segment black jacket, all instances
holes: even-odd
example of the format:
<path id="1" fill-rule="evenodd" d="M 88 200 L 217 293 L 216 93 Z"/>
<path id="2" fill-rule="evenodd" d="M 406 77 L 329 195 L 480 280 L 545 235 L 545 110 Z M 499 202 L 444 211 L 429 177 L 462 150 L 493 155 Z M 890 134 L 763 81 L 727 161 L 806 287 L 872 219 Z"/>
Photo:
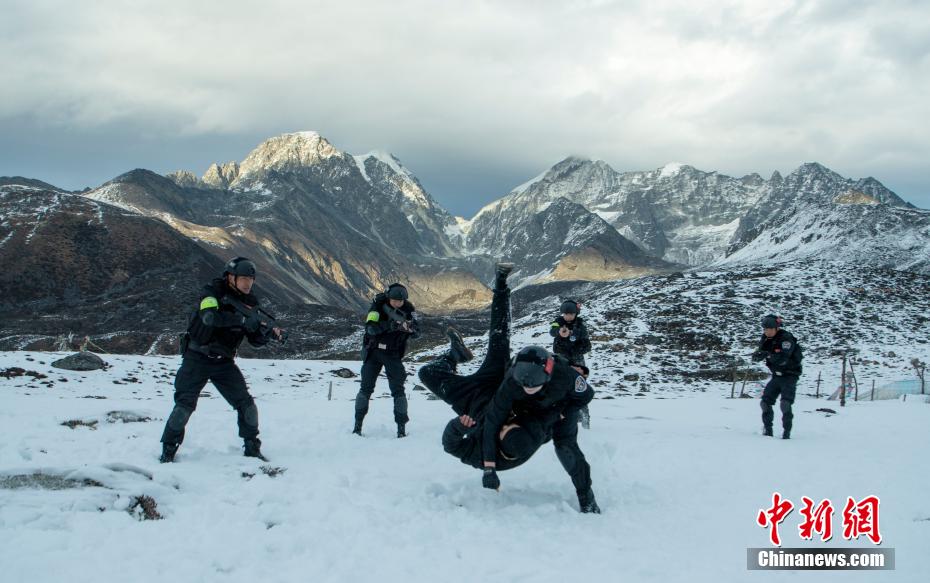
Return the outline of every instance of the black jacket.
<path id="1" fill-rule="evenodd" d="M 379 350 L 384 351 L 393 356 L 403 357 L 406 351 L 408 338 L 416 339 L 420 337 L 420 327 L 413 304 L 405 300 L 403 305 L 397 309 L 392 308 L 386 295 L 382 293 L 376 296 L 371 305 L 366 317 L 362 356 L 363 361 L 371 350 Z M 401 328 L 405 322 L 409 330 Z"/>
<path id="2" fill-rule="evenodd" d="M 457 417 L 448 423 L 442 437 L 443 447 L 446 452 L 453 455 L 466 464 L 476 468 L 483 468 L 483 460 L 484 418 L 479 418 L 474 426 L 466 428 Z M 553 411 L 542 417 L 532 416 L 517 417 L 513 415 L 509 416 L 506 423 L 516 424 L 529 433 L 533 441 L 539 446 L 552 439 L 553 427 L 561 420 L 558 412 Z M 500 471 L 514 468 L 526 462 L 531 456 L 514 459 L 507 458 L 500 451 L 496 444 L 496 469 Z M 497 435 L 494 435 L 495 445 L 497 441 Z"/>
<path id="3" fill-rule="evenodd" d="M 581 409 L 593 399 L 594 391 L 582 376 L 562 356 L 555 356 L 555 362 L 550 380 L 535 395 L 528 395 L 520 385 L 512 378 L 512 372 L 508 370 L 501 385 L 496 392 L 487 408 L 483 421 L 482 449 L 484 461 L 493 462 L 497 459 L 497 436 L 511 414 L 521 418 L 553 419 L 563 415 L 568 416 L 571 409 Z"/>
<path id="4" fill-rule="evenodd" d="M 592 350 L 588 332 L 582 318 L 578 316 L 571 322 L 566 322 L 562 316 L 558 316 L 551 324 L 550 329 L 550 334 L 553 338 L 553 352 L 563 356 L 568 359 L 571 363 L 581 362 L 581 356 Z M 564 326 L 571 330 L 571 335 L 567 338 L 563 338 L 559 333 L 560 329 Z"/>
<path id="5" fill-rule="evenodd" d="M 259 306 L 259 299 L 253 294 L 243 294 L 229 287 L 223 278 L 216 278 L 201 290 L 199 305 L 190 316 L 188 331 L 190 341 L 186 353 L 190 351 L 215 359 L 233 359 L 243 338 L 247 338 L 252 346 L 262 346 L 268 343 L 270 337 L 262 333 L 258 314 L 248 317 L 241 314 L 232 306 L 224 303 L 225 298 L 230 297 L 248 306 Z"/>
<path id="6" fill-rule="evenodd" d="M 783 329 L 778 329 L 774 337 L 768 338 L 763 335 L 759 345 L 759 353 L 764 355 L 766 364 L 770 371 L 777 376 L 799 377 L 802 373 L 802 350 L 794 336 Z"/>

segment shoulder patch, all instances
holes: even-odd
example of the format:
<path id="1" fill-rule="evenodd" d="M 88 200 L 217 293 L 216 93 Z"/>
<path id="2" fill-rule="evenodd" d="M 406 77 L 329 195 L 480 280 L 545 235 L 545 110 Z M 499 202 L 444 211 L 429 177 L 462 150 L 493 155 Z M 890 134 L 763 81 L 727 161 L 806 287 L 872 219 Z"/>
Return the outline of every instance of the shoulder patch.
<path id="1" fill-rule="evenodd" d="M 782 346 L 782 350 L 789 350 L 791 349 L 793 345 L 791 341 L 783 341 L 781 345 Z"/>
<path id="2" fill-rule="evenodd" d="M 579 375 L 575 381 L 575 389 L 574 387 L 575 392 L 582 393 L 587 390 L 587 385 L 586 381 L 583 377 Z"/>
<path id="3" fill-rule="evenodd" d="M 218 308 L 218 302 L 216 298 L 211 296 L 203 298 L 200 304 L 200 310 L 202 310 L 214 308 Z"/>
<path id="4" fill-rule="evenodd" d="M 377 322 L 380 320 L 380 316 L 378 312 L 376 311 L 372 311 L 368 313 L 367 317 L 366 322 Z"/>

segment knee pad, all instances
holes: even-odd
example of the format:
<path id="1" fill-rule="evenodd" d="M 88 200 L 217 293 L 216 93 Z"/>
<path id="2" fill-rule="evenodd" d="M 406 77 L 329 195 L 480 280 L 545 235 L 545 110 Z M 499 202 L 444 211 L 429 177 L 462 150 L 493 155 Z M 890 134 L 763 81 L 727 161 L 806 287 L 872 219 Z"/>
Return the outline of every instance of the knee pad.
<path id="1" fill-rule="evenodd" d="M 242 414 L 244 419 L 247 424 L 253 427 L 258 427 L 258 412 L 257 407 L 253 401 L 252 401 L 241 409 Z"/>
<path id="2" fill-rule="evenodd" d="M 174 431 L 180 431 L 184 429 L 193 411 L 185 407 L 178 405 L 176 405 L 172 411 L 167 421 L 167 425 Z"/>

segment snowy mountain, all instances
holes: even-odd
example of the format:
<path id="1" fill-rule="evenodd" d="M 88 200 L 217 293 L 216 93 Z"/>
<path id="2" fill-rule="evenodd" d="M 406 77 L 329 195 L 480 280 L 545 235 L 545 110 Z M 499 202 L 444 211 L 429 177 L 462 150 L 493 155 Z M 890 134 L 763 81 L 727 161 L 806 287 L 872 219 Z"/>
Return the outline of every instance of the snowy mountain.
<path id="1" fill-rule="evenodd" d="M 727 249 L 727 256 L 752 241 L 771 224 L 785 221 L 792 215 L 816 214 L 823 215 L 825 206 L 835 205 L 841 214 L 851 204 L 867 204 L 876 205 L 876 210 L 868 216 L 880 219 L 888 208 L 915 209 L 873 178 L 855 180 L 847 179 L 817 163 L 807 163 L 784 178 L 777 174 L 768 182 L 764 195 L 753 208 L 742 217 Z"/>
<path id="2" fill-rule="evenodd" d="M 105 201 L 163 220 L 183 234 L 199 240 L 220 258 L 238 254 L 255 258 L 262 273 L 287 293 L 285 299 L 292 303 L 309 302 L 360 308 L 389 282 L 401 281 L 408 285 L 423 308 L 444 310 L 480 307 L 489 297 L 488 289 L 453 257 L 454 248 L 445 231 L 455 221 L 424 191 L 415 177 L 392 157 L 376 154 L 357 158 L 340 151 L 314 131 L 272 137 L 257 147 L 240 163 L 214 164 L 200 180 L 185 172 L 173 173 L 173 181 L 141 169 L 119 177 L 86 195 L 92 199 Z"/>
<path id="3" fill-rule="evenodd" d="M 728 256 L 713 266 L 783 263 L 812 258 L 841 260 L 853 265 L 865 265 L 922 273 L 930 273 L 930 212 L 901 206 L 889 207 L 860 192 L 842 195 L 827 203 L 799 202 L 756 227 L 758 234 L 742 246 L 732 248 Z"/>
<path id="4" fill-rule="evenodd" d="M 467 234 L 471 253 L 484 256 L 510 258 L 518 264 L 513 279 L 521 285 L 557 280 L 608 280 L 629 278 L 672 269 L 672 265 L 651 256 L 625 238 L 599 216 L 561 196 L 550 203 L 536 207 L 536 213 L 506 203 L 487 208 L 481 213 L 482 220 L 473 222 Z"/>
<path id="5" fill-rule="evenodd" d="M 372 152 L 362 156 L 354 156 L 360 172 L 370 184 L 388 196 L 388 203 L 396 208 L 402 209 L 408 222 L 414 227 L 428 252 L 435 255 L 451 257 L 459 255 L 460 242 L 455 238 L 456 220 L 427 193 L 416 176 L 391 154 L 383 152 Z"/>
<path id="6" fill-rule="evenodd" d="M 735 178 L 712 172 L 703 172 L 687 165 L 673 164 L 648 172 L 617 172 L 604 162 L 571 157 L 564 160 L 480 211 L 467 225 L 469 250 L 474 251 L 499 245 L 507 229 L 498 225 L 503 220 L 508 225 L 537 212 L 558 198 L 566 198 L 599 215 L 626 237 L 648 252 L 669 262 L 698 266 L 719 261 L 760 234 L 768 222 L 797 209 L 798 205 L 833 203 L 852 193 L 861 192 L 882 205 L 882 209 L 912 207 L 871 177 L 855 181 L 846 179 L 816 163 L 805 164 L 784 178 L 776 172 L 768 181 L 755 174 Z"/>
<path id="7" fill-rule="evenodd" d="M 201 178 L 183 170 L 165 177 L 146 170 L 133 170 L 79 196 L 25 177 L 0 179 L 6 202 L 16 200 L 11 216 L 35 215 L 30 224 L 4 219 L 0 237 L 5 254 L 24 257 L 22 270 L 66 274 L 70 262 L 62 253 L 35 255 L 23 233 L 40 233 L 60 249 L 68 248 L 47 225 L 69 225 L 62 232 L 82 246 L 91 240 L 100 248 L 119 250 L 127 246 L 120 229 L 97 229 L 90 240 L 77 230 L 79 223 L 61 214 L 84 216 L 97 211 L 124 221 L 151 219 L 137 236 L 157 242 L 167 240 L 164 229 L 147 232 L 153 224 L 166 226 L 193 251 L 165 250 L 159 260 L 176 265 L 175 257 L 197 257 L 217 266 L 235 254 L 252 257 L 260 269 L 260 286 L 275 309 L 292 317 L 299 336 L 282 354 L 311 355 L 342 354 L 356 328 L 352 315 L 389 282 L 404 281 L 421 312 L 437 314 L 479 309 L 487 304 L 494 260 L 505 257 L 517 263 L 512 285 L 526 288 L 553 282 L 626 280 L 687 269 L 741 269 L 811 261 L 839 263 L 885 277 L 886 267 L 907 274 L 928 272 L 928 212 L 915 209 L 872 178 L 850 180 L 812 162 L 783 177 L 777 173 L 767 180 L 753 174 L 738 179 L 676 163 L 648 172 L 617 172 L 604 162 L 569 157 L 486 207 L 469 221 L 451 216 L 428 194 L 414 174 L 389 153 L 347 154 L 315 132 L 298 132 L 267 139 L 241 161 L 213 164 Z M 88 333 L 100 336 L 128 327 L 108 318 L 104 307 L 121 280 L 149 271 L 147 265 L 130 258 L 123 265 L 105 261 L 96 268 L 104 285 L 97 296 L 81 295 Z M 177 326 L 177 308 L 125 345 L 169 352 L 168 332 Z M 10 307 L 49 305 L 46 279 L 40 286 L 25 285 Z M 26 319 L 16 319 L 7 347 L 46 346 L 52 329 L 28 342 Z M 46 197 L 34 209 L 19 199 L 29 191 Z M 327 319 L 325 306 L 333 306 L 338 317 Z M 209 278 L 197 272 L 196 288 Z M 175 297 L 178 306 L 189 304 L 188 297 Z M 78 208 L 80 198 L 91 205 Z"/>

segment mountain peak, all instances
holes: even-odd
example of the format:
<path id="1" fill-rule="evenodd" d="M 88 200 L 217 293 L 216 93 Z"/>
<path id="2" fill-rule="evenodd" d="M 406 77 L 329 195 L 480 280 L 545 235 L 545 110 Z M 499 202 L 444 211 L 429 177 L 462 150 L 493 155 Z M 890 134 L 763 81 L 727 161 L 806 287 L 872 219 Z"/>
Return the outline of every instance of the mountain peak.
<path id="1" fill-rule="evenodd" d="M 841 178 L 839 175 L 823 165 L 817 162 L 806 162 L 797 168 L 792 174 L 803 174 L 801 175 L 820 174 L 834 176 Z"/>
<path id="2" fill-rule="evenodd" d="M 246 157 L 239 166 L 238 178 L 242 178 L 253 174 L 272 169 L 279 170 L 293 170 L 314 165 L 325 159 L 345 155 L 318 133 L 314 131 L 301 131 L 281 135 L 265 140 Z"/>
<path id="3" fill-rule="evenodd" d="M 238 163 L 234 162 L 228 162 L 222 165 L 215 163 L 210 166 L 202 178 L 202 182 L 211 187 L 222 189 L 228 188 L 233 181 L 237 179 L 240 173 L 240 167 Z"/>
<path id="4" fill-rule="evenodd" d="M 675 162 L 671 162 L 666 164 L 666 165 L 659 169 L 659 178 L 669 178 L 674 176 L 680 173 L 684 169 L 691 168 L 683 163 Z"/>
<path id="5" fill-rule="evenodd" d="M 353 156 L 362 174 L 368 179 L 367 173 L 365 169 L 365 161 L 369 159 L 373 159 L 386 165 L 397 174 L 403 176 L 413 179 L 414 175 L 409 169 L 405 167 L 398 157 L 389 152 L 378 150 L 374 150 L 363 155 Z"/>

